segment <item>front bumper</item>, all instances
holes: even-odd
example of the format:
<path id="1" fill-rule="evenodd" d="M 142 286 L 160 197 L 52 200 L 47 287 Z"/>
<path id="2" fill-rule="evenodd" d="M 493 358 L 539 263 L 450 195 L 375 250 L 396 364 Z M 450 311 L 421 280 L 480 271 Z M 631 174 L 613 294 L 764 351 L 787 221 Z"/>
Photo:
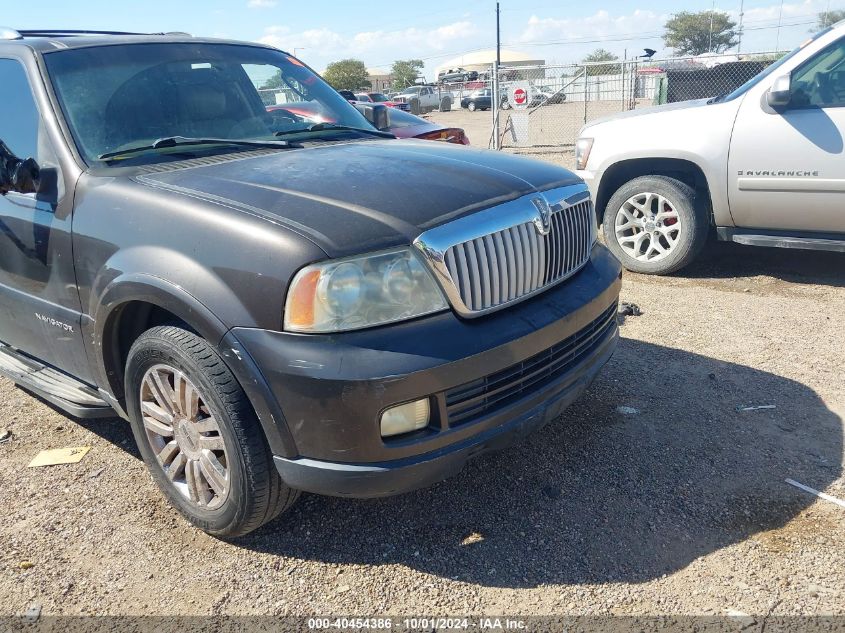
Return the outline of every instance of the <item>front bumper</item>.
<path id="1" fill-rule="evenodd" d="M 255 364 L 276 400 L 297 450 L 274 460 L 283 480 L 294 488 L 330 495 L 368 497 L 385 496 L 423 487 L 458 472 L 471 456 L 503 447 L 554 418 L 585 389 L 612 354 L 618 340 L 614 306 L 619 298 L 621 267 L 603 245 L 595 245 L 589 263 L 570 280 L 520 304 L 479 319 L 462 320 L 450 312 L 391 326 L 329 336 L 302 335 L 238 328 L 230 333 Z M 426 396 L 431 397 L 432 421 L 428 428 L 411 435 L 382 439 L 379 430 L 380 415 L 386 408 Z M 497 393 L 486 381 L 495 376 L 496 384 L 517 384 L 508 392 Z"/>

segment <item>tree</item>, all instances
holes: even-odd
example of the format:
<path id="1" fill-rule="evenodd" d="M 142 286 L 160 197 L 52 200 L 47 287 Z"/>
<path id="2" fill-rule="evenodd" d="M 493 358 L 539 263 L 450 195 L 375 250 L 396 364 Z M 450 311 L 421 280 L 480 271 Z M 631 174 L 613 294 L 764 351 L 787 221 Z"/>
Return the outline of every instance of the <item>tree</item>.
<path id="1" fill-rule="evenodd" d="M 666 31 L 663 37 L 665 44 L 675 50 L 678 55 L 698 55 L 709 52 L 721 53 L 737 45 L 736 32 L 734 28 L 737 24 L 732 21 L 727 13 L 709 11 L 691 12 L 684 11 L 673 15 L 666 23 L 664 27 Z"/>
<path id="2" fill-rule="evenodd" d="M 333 87 L 337 90 L 349 90 L 353 91 L 370 86 L 370 82 L 368 79 L 368 73 L 365 65 L 362 61 L 354 59 L 345 59 L 336 62 L 330 63 L 323 74 L 323 78 Z"/>
<path id="3" fill-rule="evenodd" d="M 269 90 L 282 88 L 284 84 L 283 83 L 281 75 L 281 70 L 278 70 L 273 76 L 269 77 L 259 89 L 262 90 Z"/>
<path id="4" fill-rule="evenodd" d="M 842 20 L 845 20 L 845 10 L 836 10 L 832 11 L 823 11 L 818 14 L 817 29 L 822 30 Z"/>
<path id="5" fill-rule="evenodd" d="M 424 67 L 424 62 L 419 59 L 412 59 L 408 60 L 398 60 L 393 63 L 391 70 L 394 80 L 394 89 L 400 90 L 414 84 L 421 71 Z"/>
<path id="6" fill-rule="evenodd" d="M 618 61 L 618 56 L 602 48 L 595 50 L 584 58 L 583 61 L 586 64 L 594 64 L 586 67 L 587 75 L 592 76 L 618 74 L 621 72 L 618 64 L 596 64 L 596 62 Z"/>

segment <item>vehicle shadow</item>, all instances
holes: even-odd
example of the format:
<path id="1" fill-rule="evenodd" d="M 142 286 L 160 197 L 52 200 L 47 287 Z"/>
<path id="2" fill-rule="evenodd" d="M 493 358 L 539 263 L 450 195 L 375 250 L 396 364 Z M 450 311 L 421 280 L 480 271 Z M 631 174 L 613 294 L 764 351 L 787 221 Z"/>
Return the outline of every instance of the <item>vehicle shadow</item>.
<path id="1" fill-rule="evenodd" d="M 728 242 L 719 242 L 711 240 L 697 259 L 675 275 L 679 277 L 704 279 L 711 278 L 723 279 L 740 277 L 769 276 L 785 281 L 800 284 L 816 284 L 837 287 L 845 287 L 845 253 L 747 246 Z"/>
<path id="2" fill-rule="evenodd" d="M 289 557 L 327 562 L 375 565 L 399 565 L 477 585 L 517 588 L 553 583 L 644 582 L 681 569 L 701 556 L 787 523 L 816 499 L 784 483 L 786 477 L 822 490 L 841 475 L 842 422 L 809 387 L 771 373 L 625 338 L 615 356 L 584 397 L 556 421 L 506 451 L 474 459 L 460 475 L 428 489 L 382 500 L 350 500 L 305 495 L 289 513 L 234 544 L 238 547 Z M 775 409 L 737 410 L 752 405 L 775 405 Z M 639 411 L 625 415 L 615 409 L 621 404 Z"/>

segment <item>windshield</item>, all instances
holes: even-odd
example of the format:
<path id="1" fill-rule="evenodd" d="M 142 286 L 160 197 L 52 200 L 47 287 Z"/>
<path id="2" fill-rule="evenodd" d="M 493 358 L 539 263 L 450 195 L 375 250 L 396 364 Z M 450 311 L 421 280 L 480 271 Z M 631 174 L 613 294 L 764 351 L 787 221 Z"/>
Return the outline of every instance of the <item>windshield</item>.
<path id="1" fill-rule="evenodd" d="M 44 55 L 48 73 L 79 151 L 89 164 L 99 157 L 128 149 L 152 145 L 158 139 L 176 137 L 245 140 L 270 140 L 281 132 L 298 141 L 334 137 L 342 133 L 336 130 L 306 130 L 316 122 L 329 121 L 352 128 L 373 129 L 361 113 L 301 62 L 273 49 L 240 45 L 218 44 L 169 43 L 116 45 L 56 51 Z M 181 158 L 190 150 L 183 146 L 150 149 L 148 153 L 132 154 L 132 160 L 146 162 L 168 160 L 171 153 Z M 225 144 L 191 146 L 190 152 L 242 151 L 244 146 Z"/>
<path id="2" fill-rule="evenodd" d="M 386 102 L 390 100 L 383 94 L 379 93 L 370 93 L 369 97 L 371 98 L 373 102 L 381 103 L 382 102 Z"/>
<path id="3" fill-rule="evenodd" d="M 833 27 L 828 27 L 804 42 L 796 48 L 773 63 L 743 84 L 731 92 L 725 95 L 711 99 L 711 102 L 718 102 L 729 101 L 742 95 L 765 78 L 770 75 L 809 44 L 830 31 Z"/>

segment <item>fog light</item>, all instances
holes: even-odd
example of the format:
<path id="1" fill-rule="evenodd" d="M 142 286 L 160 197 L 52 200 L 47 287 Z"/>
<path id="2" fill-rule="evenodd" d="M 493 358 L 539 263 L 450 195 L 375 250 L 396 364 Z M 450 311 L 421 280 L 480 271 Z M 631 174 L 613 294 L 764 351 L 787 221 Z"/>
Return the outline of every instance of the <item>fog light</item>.
<path id="1" fill-rule="evenodd" d="M 430 417 L 430 408 L 429 399 L 426 398 L 387 409 L 381 416 L 381 437 L 387 437 L 410 432 L 424 428 L 428 425 Z"/>

